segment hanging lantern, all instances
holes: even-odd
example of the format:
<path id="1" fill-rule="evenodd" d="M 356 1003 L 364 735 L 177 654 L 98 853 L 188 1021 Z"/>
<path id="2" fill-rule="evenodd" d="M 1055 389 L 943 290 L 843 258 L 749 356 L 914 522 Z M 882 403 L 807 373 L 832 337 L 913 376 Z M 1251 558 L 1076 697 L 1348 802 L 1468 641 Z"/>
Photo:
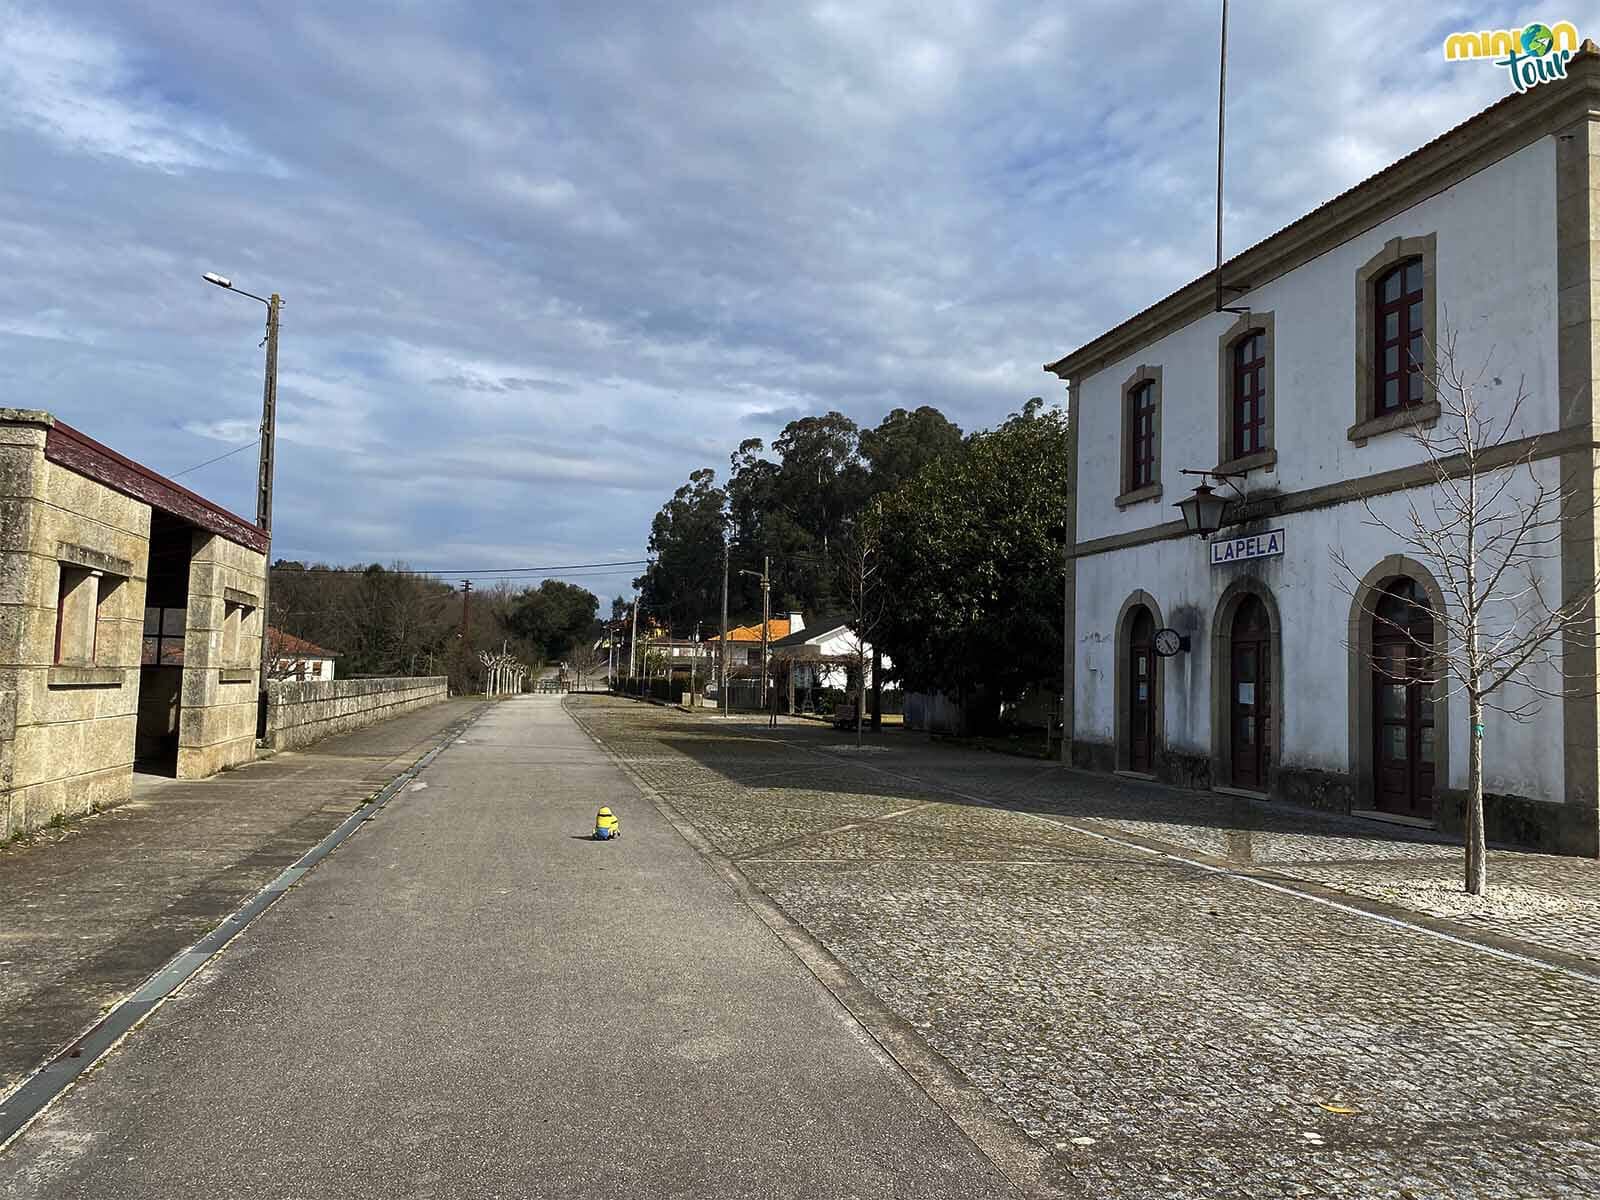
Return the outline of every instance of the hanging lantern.
<path id="1" fill-rule="evenodd" d="M 1228 500 L 1218 494 L 1203 481 L 1190 496 L 1180 501 L 1175 506 L 1181 510 L 1188 532 L 1207 538 L 1221 528 Z"/>

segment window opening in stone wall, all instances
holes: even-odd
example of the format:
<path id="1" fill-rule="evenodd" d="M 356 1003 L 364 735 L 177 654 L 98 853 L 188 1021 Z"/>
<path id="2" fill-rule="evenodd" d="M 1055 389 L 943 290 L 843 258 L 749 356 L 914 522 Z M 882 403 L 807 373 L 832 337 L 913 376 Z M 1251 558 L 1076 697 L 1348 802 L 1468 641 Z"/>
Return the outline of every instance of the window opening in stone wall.
<path id="1" fill-rule="evenodd" d="M 1128 395 L 1129 487 L 1130 491 L 1155 483 L 1155 387 L 1153 381 L 1146 381 L 1133 388 Z"/>
<path id="2" fill-rule="evenodd" d="M 1258 329 L 1241 338 L 1234 344 L 1232 377 L 1233 457 L 1240 458 L 1266 448 L 1266 331 Z"/>
<path id="3" fill-rule="evenodd" d="M 1423 402 L 1425 386 L 1424 303 L 1424 275 L 1422 258 L 1407 259 L 1379 277 L 1375 285 L 1375 321 L 1373 377 L 1375 381 L 1375 413 L 1381 415 Z"/>
<path id="4" fill-rule="evenodd" d="M 53 662 L 59 665 L 93 665 L 96 660 L 101 572 L 60 564 Z"/>

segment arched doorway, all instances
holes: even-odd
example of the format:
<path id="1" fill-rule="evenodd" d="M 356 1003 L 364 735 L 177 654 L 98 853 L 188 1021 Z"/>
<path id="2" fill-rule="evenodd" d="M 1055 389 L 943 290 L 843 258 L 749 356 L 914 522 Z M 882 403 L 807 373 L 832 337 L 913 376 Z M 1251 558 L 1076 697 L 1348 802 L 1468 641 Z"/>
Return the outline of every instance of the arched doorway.
<path id="1" fill-rule="evenodd" d="M 1388 582 L 1374 600 L 1372 629 L 1372 700 L 1374 807 L 1382 813 L 1432 820 L 1436 764 L 1432 667 L 1435 632 L 1430 600 L 1417 580 L 1401 576 Z"/>
<path id="2" fill-rule="evenodd" d="M 1272 750 L 1274 689 L 1271 626 L 1266 607 L 1257 595 L 1245 595 L 1235 611 L 1230 627 L 1229 722 L 1229 753 L 1232 786 L 1258 791 L 1267 790 Z"/>
<path id="3" fill-rule="evenodd" d="M 1450 786 L 1449 689 L 1444 656 L 1445 595 L 1424 565 L 1403 555 L 1390 555 L 1365 574 L 1352 597 L 1348 629 L 1349 661 L 1349 751 L 1353 810 L 1384 813 L 1428 822 L 1434 820 L 1434 786 Z"/>
<path id="4" fill-rule="evenodd" d="M 1155 622 L 1149 608 L 1141 606 L 1133 611 L 1129 630 L 1128 649 L 1128 769 L 1137 772 L 1151 772 L 1154 764 L 1156 716 L 1156 657 L 1154 649 Z"/>

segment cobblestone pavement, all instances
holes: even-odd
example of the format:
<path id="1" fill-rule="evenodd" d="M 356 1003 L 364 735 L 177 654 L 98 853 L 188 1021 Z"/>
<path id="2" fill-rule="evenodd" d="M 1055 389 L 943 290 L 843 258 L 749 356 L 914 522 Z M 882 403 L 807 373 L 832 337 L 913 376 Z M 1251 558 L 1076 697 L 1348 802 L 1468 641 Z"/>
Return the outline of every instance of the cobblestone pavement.
<path id="1" fill-rule="evenodd" d="M 1116 780 L 889 735 L 861 750 L 823 729 L 712 720 L 621 700 L 573 698 L 569 708 L 666 801 L 1052 1156 L 1047 1185 L 1060 1195 L 1106 1197 L 1600 1197 L 1600 984 L 1576 972 L 1317 902 L 1199 861 L 1242 863 L 1426 910 L 1540 947 L 1596 956 L 1594 864 L 1497 853 L 1490 866 L 1514 900 L 1471 914 L 1448 898 L 1459 849 L 1359 822 Z M 1132 839 L 1157 840 L 1196 858 L 1194 863 L 1141 850 Z"/>

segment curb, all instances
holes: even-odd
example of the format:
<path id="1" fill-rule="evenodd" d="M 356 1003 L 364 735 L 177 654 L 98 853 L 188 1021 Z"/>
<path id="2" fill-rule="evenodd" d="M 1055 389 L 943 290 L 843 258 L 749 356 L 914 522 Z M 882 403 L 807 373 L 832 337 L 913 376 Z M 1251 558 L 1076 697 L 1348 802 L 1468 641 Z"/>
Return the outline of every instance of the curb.
<path id="1" fill-rule="evenodd" d="M 36 1069 L 0 1102 L 0 1155 L 19 1139 L 55 1100 L 72 1088 L 83 1074 L 98 1063 L 187 982 L 216 957 L 258 917 L 365 823 L 375 818 L 399 793 L 486 712 L 482 710 L 444 730 L 436 745 L 398 775 L 287 868 L 191 946 L 176 955 L 100 1017 L 66 1047 Z"/>

